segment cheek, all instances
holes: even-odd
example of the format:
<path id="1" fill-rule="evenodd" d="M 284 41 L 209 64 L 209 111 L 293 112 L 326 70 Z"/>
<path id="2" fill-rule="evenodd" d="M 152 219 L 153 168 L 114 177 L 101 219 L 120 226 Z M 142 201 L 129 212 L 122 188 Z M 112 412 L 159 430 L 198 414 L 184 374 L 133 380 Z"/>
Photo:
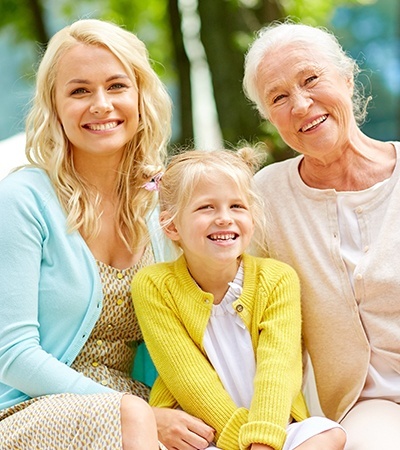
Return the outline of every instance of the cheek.
<path id="1" fill-rule="evenodd" d="M 276 129 L 283 139 L 288 132 L 291 128 L 292 125 L 290 117 L 286 116 L 281 112 L 277 113 L 275 113 L 271 116 L 269 120 L 270 122 Z"/>
<path id="2" fill-rule="evenodd" d="M 69 107 L 63 102 L 56 102 L 56 109 L 58 120 L 63 128 L 69 127 L 68 126 L 68 122 L 70 122 L 72 117 L 76 117 L 76 115 L 72 110 L 71 112 Z"/>

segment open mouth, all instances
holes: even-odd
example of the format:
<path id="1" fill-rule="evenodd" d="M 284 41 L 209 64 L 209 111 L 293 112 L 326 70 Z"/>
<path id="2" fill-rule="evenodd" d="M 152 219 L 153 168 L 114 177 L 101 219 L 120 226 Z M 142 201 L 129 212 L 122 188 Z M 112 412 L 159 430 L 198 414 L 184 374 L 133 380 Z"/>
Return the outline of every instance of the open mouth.
<path id="1" fill-rule="evenodd" d="M 105 131 L 110 130 L 117 127 L 121 122 L 117 121 L 111 121 L 113 122 L 101 123 L 93 123 L 85 124 L 84 127 L 93 131 Z"/>
<path id="2" fill-rule="evenodd" d="M 238 236 L 238 234 L 236 233 L 227 233 L 221 234 L 219 233 L 209 234 L 208 238 L 213 241 L 224 241 L 235 240 Z"/>
<path id="3" fill-rule="evenodd" d="M 309 123 L 303 127 L 298 131 L 302 132 L 306 132 L 316 128 L 319 125 L 324 122 L 325 122 L 328 117 L 326 114 L 322 116 Z"/>

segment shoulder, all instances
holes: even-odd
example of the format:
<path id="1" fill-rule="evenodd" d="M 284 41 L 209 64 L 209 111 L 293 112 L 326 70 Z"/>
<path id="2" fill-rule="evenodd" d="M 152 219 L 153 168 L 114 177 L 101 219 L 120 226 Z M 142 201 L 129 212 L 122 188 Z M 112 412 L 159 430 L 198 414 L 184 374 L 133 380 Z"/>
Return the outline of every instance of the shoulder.
<path id="1" fill-rule="evenodd" d="M 245 254 L 243 258 L 244 262 L 244 269 L 246 274 L 246 270 L 256 273 L 258 278 L 263 280 L 268 283 L 276 283 L 284 278 L 288 278 L 297 282 L 298 280 L 298 276 L 294 268 L 286 263 L 273 258 L 261 257 Z"/>
<path id="2" fill-rule="evenodd" d="M 172 262 L 160 262 L 158 263 L 152 264 L 141 269 L 136 273 L 132 280 L 132 284 L 136 284 L 144 279 L 155 279 L 162 278 L 172 272 L 171 268 Z"/>
<path id="3" fill-rule="evenodd" d="M 49 177 L 47 175 L 42 169 L 30 167 L 25 167 L 6 176 L 0 183 L 0 198 L 10 198 L 20 199 L 39 198 L 44 201 L 47 198 L 54 197 L 55 193 Z"/>
<path id="4" fill-rule="evenodd" d="M 143 268 L 139 270 L 132 280 L 132 289 L 137 290 L 141 289 L 147 285 L 153 285 L 160 286 L 166 283 L 170 283 L 174 281 L 174 280 L 178 280 L 181 272 L 178 261 L 165 262 L 161 262 L 150 265 Z"/>
<path id="5" fill-rule="evenodd" d="M 28 227 L 34 227 L 47 234 L 47 229 L 63 229 L 65 225 L 65 213 L 60 203 L 50 180 L 46 173 L 40 169 L 27 167 L 9 175 L 0 182 L 0 209 L 2 212 L 2 227 L 13 228 L 16 223 L 19 228 Z M 15 233 L 11 229 L 9 233 Z"/>
<path id="6" fill-rule="evenodd" d="M 284 161 L 273 163 L 263 168 L 254 175 L 254 179 L 257 185 L 262 188 L 267 186 L 273 183 L 275 188 L 280 185 L 284 181 L 284 177 L 291 174 L 293 171 L 297 171 L 297 168 L 303 155 L 296 156 L 298 157 L 288 159 Z"/>

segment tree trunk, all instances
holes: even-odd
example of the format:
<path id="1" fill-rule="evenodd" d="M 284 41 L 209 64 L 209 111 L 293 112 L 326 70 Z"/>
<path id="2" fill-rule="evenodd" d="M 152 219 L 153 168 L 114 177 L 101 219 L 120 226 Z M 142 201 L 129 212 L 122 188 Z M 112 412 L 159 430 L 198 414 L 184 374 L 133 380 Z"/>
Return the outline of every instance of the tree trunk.
<path id="1" fill-rule="evenodd" d="M 40 0 L 27 0 L 27 3 L 26 3 L 31 14 L 32 23 L 32 27 L 35 37 L 40 44 L 46 45 L 49 39 L 49 36 L 46 30 L 44 19 L 44 15 L 43 6 Z"/>
<path id="2" fill-rule="evenodd" d="M 180 90 L 178 97 L 180 129 L 180 135 L 176 141 L 185 145 L 193 141 L 194 130 L 193 129 L 192 98 L 190 72 L 190 62 L 186 53 L 184 45 L 183 36 L 181 28 L 181 15 L 178 6 L 178 0 L 168 0 L 168 6 L 169 18 L 172 35 L 173 46 L 175 55 L 175 61 L 177 68 L 179 90 Z"/>
<path id="3" fill-rule="evenodd" d="M 257 135 L 259 131 L 260 119 L 255 109 L 250 106 L 242 91 L 243 68 L 244 62 L 244 51 L 237 42 L 239 32 L 247 32 L 248 29 L 241 14 L 241 9 L 230 0 L 199 0 L 198 9 L 201 20 L 201 39 L 207 56 L 221 130 L 224 140 L 234 144 L 243 139 L 251 140 L 251 136 Z"/>

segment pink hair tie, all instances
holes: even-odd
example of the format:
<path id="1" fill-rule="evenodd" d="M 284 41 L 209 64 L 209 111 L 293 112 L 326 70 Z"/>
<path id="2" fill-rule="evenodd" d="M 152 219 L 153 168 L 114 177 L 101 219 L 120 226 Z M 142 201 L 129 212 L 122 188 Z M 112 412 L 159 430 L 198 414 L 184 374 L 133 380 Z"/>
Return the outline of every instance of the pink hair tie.
<path id="1" fill-rule="evenodd" d="M 158 172 L 151 180 L 151 181 L 145 183 L 142 187 L 149 191 L 157 191 L 158 193 L 160 186 L 160 182 L 164 173 L 165 172 Z"/>

